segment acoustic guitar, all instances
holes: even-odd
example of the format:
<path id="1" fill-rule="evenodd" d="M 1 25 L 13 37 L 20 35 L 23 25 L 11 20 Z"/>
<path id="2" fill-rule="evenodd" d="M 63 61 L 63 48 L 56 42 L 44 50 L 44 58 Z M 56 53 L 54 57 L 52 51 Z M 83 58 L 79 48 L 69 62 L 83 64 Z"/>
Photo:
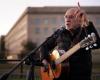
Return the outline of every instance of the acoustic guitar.
<path id="1" fill-rule="evenodd" d="M 80 41 L 80 42 L 75 45 L 70 49 L 62 55 L 60 56 L 58 51 L 56 50 L 53 51 L 50 55 L 50 61 L 55 63 L 55 67 L 54 70 L 49 62 L 48 64 L 48 68 L 45 72 L 44 70 L 44 67 L 41 67 L 41 79 L 44 80 L 53 80 L 55 78 L 59 78 L 59 77 L 61 73 L 62 69 L 61 70 L 62 64 L 61 63 L 73 54 L 81 48 L 84 48 L 92 45 L 95 44 L 96 40 L 96 37 L 94 33 L 90 33 L 92 34 L 90 35 L 84 39 Z"/>

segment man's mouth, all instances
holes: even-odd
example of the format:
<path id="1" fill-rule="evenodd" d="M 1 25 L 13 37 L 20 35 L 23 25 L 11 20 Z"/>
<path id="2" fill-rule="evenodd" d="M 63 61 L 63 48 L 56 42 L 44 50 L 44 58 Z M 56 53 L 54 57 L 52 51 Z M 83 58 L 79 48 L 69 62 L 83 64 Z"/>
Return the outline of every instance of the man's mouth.
<path id="1" fill-rule="evenodd" d="M 67 25 L 70 25 L 70 22 L 67 22 Z"/>
<path id="2" fill-rule="evenodd" d="M 70 21 L 65 22 L 67 23 L 68 26 L 70 23 Z"/>

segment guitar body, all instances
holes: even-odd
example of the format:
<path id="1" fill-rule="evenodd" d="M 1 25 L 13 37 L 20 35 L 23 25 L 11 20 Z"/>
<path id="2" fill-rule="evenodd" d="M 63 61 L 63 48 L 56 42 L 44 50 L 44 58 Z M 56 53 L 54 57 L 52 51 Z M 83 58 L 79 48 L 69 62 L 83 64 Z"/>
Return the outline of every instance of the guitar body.
<path id="1" fill-rule="evenodd" d="M 55 68 L 56 69 L 52 69 L 49 63 L 48 64 L 48 70 L 46 71 L 44 71 L 44 67 L 41 67 L 41 79 L 44 80 L 53 80 L 55 78 L 59 78 L 59 77 L 61 73 L 61 64 L 57 64 Z M 60 58 L 60 56 L 57 50 L 54 50 L 50 56 L 50 61 L 54 61 L 59 58 Z"/>

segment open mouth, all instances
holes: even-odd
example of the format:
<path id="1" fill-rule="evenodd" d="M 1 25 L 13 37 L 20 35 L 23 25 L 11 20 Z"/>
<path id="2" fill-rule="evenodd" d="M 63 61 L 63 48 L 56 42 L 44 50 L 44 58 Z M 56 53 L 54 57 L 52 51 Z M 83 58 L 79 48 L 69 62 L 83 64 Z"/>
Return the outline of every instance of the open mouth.
<path id="1" fill-rule="evenodd" d="M 70 22 L 65 23 L 68 25 L 70 25 Z"/>
<path id="2" fill-rule="evenodd" d="M 67 24 L 70 24 L 70 21 L 66 21 Z"/>

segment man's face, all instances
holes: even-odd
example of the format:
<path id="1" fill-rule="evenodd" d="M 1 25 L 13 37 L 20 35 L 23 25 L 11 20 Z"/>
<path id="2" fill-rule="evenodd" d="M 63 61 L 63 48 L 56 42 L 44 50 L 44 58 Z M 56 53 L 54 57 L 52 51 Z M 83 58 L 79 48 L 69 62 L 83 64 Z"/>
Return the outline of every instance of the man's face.
<path id="1" fill-rule="evenodd" d="M 75 16 L 75 13 L 76 9 L 69 9 L 65 14 L 64 18 L 65 20 L 65 27 L 66 25 L 67 29 L 71 30 L 69 29 L 76 29 L 74 28 L 78 27 L 78 22 Z"/>

